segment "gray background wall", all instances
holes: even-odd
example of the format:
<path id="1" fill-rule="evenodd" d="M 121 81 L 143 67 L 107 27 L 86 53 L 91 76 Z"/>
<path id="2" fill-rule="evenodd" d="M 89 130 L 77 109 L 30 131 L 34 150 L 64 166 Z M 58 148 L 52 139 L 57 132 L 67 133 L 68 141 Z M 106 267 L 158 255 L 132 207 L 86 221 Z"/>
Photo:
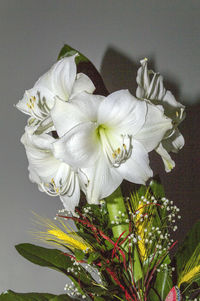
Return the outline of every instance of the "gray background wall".
<path id="1" fill-rule="evenodd" d="M 182 127 L 186 140 L 186 146 L 176 158 L 177 168 L 170 174 L 166 175 L 158 158 L 153 155 L 153 165 L 155 172 L 160 171 L 161 178 L 166 187 L 167 195 L 175 200 L 178 205 L 182 207 L 182 217 L 178 234 L 181 240 L 186 230 L 199 218 L 198 208 L 199 178 L 199 116 L 200 110 L 198 105 L 200 98 L 199 79 L 200 72 L 199 67 L 200 31 L 199 14 L 200 0 L 125 0 L 121 1 L 117 0 L 70 0 L 43 1 L 33 0 L 0 0 L 0 9 L 0 132 L 1 136 L 0 177 L 1 206 L 0 215 L 0 292 L 9 288 L 18 291 L 45 291 L 57 293 L 62 293 L 66 280 L 63 276 L 56 272 L 35 266 L 18 255 L 14 248 L 15 243 L 35 241 L 29 232 L 33 227 L 31 210 L 45 217 L 53 217 L 61 205 L 59 199 L 53 198 L 39 192 L 36 186 L 29 182 L 25 152 L 19 140 L 23 132 L 27 117 L 16 110 L 13 106 L 22 96 L 25 89 L 31 88 L 40 75 L 50 67 L 56 59 L 58 53 L 63 44 L 67 43 L 78 49 L 92 60 L 97 68 L 101 71 L 108 88 L 112 91 L 122 88 L 128 88 L 134 93 L 136 71 L 139 65 L 139 59 L 146 57 L 150 58 L 151 66 L 158 70 L 165 76 L 167 85 L 171 88 L 178 99 L 188 105 L 188 117 Z"/>

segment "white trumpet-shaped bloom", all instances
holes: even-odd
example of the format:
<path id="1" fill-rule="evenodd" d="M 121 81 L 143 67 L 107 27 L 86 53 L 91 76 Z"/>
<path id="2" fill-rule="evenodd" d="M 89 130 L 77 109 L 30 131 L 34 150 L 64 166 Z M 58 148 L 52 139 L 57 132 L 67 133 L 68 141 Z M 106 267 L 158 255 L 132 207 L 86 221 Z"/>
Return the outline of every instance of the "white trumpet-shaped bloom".
<path id="1" fill-rule="evenodd" d="M 75 59 L 76 55 L 64 58 L 60 60 L 52 66 L 50 70 L 46 72 L 43 76 L 41 76 L 32 89 L 26 91 L 22 99 L 18 103 L 16 107 L 24 113 L 30 115 L 31 117 L 28 122 L 28 125 L 33 127 L 34 125 L 34 130 L 37 130 L 37 135 L 43 132 L 52 130 L 53 126 L 52 121 L 50 117 L 50 112 L 55 102 L 55 97 L 59 98 L 60 100 L 65 101 L 71 100 L 77 95 L 81 92 L 86 91 L 89 93 L 93 93 L 95 89 L 94 85 L 87 75 L 80 73 L 77 74 Z"/>
<path id="2" fill-rule="evenodd" d="M 59 196 L 63 204 L 66 209 L 73 212 L 76 205 L 78 205 L 80 196 L 80 190 L 79 179 L 77 173 L 67 164 L 55 158 L 52 151 L 52 145 L 55 141 L 55 139 L 47 134 L 35 135 L 30 134 L 27 127 L 25 132 L 20 141 L 24 144 L 26 151 L 27 156 L 29 163 L 29 176 L 31 181 L 38 184 L 39 189 L 43 191 L 52 196 Z"/>
<path id="3" fill-rule="evenodd" d="M 139 100 L 134 97 L 126 90 L 122 90 L 111 94 L 107 97 L 98 96 L 85 93 L 79 94 L 79 97 L 72 102 L 64 102 L 59 99 L 57 99 L 51 113 L 52 118 L 57 132 L 60 138 L 53 145 L 55 157 L 73 167 L 80 168 L 82 172 L 88 178 L 88 184 L 85 190 L 88 202 L 97 204 L 99 200 L 109 195 L 119 186 L 123 179 L 140 184 L 144 184 L 152 175 L 152 171 L 149 166 L 148 152 L 157 147 L 165 134 L 171 127 L 171 122 L 168 118 L 164 116 L 163 111 L 157 107 L 144 101 Z"/>
<path id="4" fill-rule="evenodd" d="M 138 85 L 136 93 L 137 97 L 143 100 L 149 101 L 152 103 L 163 107 L 165 115 L 171 119 L 173 126 L 171 130 L 167 132 L 163 139 L 156 149 L 157 153 L 161 156 L 165 166 L 165 169 L 168 173 L 175 166 L 175 162 L 174 162 L 169 154 L 170 151 L 177 153 L 184 145 L 184 139 L 178 128 L 179 123 L 185 118 L 184 109 L 185 108 L 181 103 L 177 102 L 174 96 L 170 91 L 165 89 L 163 82 L 163 78 L 160 74 L 148 69 L 147 59 L 141 60 L 141 67 L 138 69 L 137 78 L 136 80 Z"/>

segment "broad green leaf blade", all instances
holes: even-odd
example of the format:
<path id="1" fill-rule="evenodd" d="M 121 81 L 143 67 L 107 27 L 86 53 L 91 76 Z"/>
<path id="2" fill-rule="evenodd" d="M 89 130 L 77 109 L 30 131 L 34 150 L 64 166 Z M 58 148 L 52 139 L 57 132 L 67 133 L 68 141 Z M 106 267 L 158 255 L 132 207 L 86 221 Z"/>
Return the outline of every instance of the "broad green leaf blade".
<path id="1" fill-rule="evenodd" d="M 81 53 L 77 50 L 66 44 L 62 47 L 62 48 L 58 56 L 58 60 L 64 57 L 68 57 L 74 55 L 78 53 L 78 56 L 76 56 L 75 61 L 77 65 L 82 62 L 89 62 L 89 59 L 86 57 Z"/>
<path id="2" fill-rule="evenodd" d="M 78 300 L 78 299 L 70 297 L 67 295 L 57 295 L 59 296 L 55 296 L 51 299 L 48 301 L 67 301 Z"/>
<path id="3" fill-rule="evenodd" d="M 185 238 L 183 242 L 180 244 L 177 252 L 175 256 L 176 265 L 177 277 L 178 278 L 183 270 L 186 264 L 192 255 L 195 250 L 197 246 L 200 242 L 200 219 L 192 228 L 188 233 Z"/>
<path id="4" fill-rule="evenodd" d="M 1 294 L 0 297 L 0 301 L 66 301 L 77 300 L 72 298 L 67 295 L 61 295 L 57 296 L 52 294 L 44 293 L 17 293 L 13 291 L 10 290 L 6 292 Z"/>
<path id="5" fill-rule="evenodd" d="M 155 180 L 152 180 L 150 184 L 150 187 L 153 193 L 153 194 L 156 198 L 160 198 L 165 197 L 165 195 L 164 188 L 162 184 Z"/>
<path id="6" fill-rule="evenodd" d="M 173 284 L 171 276 L 170 276 L 168 271 L 166 270 L 167 271 L 162 271 L 157 274 L 155 282 L 151 289 L 150 289 L 148 298 L 151 300 L 156 301 L 165 300 L 166 297 L 173 286 Z"/>
<path id="7" fill-rule="evenodd" d="M 158 292 L 161 297 L 162 300 L 165 300 L 166 297 L 169 292 L 173 286 L 172 280 L 171 276 L 170 276 L 168 271 L 166 270 L 167 271 L 160 272 L 157 274 L 156 281 L 154 287 Z"/>
<path id="8" fill-rule="evenodd" d="M 48 267 L 59 271 L 70 277 L 76 281 L 80 281 L 81 285 L 88 287 L 90 286 L 92 281 L 95 282 L 95 281 L 89 273 L 82 267 L 80 273 L 78 273 L 78 267 L 73 265 L 74 261 L 72 261 L 70 257 L 65 255 L 64 253 L 59 250 L 55 249 L 51 249 L 38 246 L 26 243 L 24 244 L 20 244 L 16 246 L 17 251 L 24 257 L 31 262 L 39 265 L 42 266 Z M 73 268 L 73 272 L 68 269 L 69 267 Z"/>
<path id="9" fill-rule="evenodd" d="M 94 94 L 97 94 L 106 96 L 109 94 L 107 89 L 106 88 L 102 78 L 99 72 L 90 60 L 85 56 L 77 50 L 66 44 L 62 47 L 62 48 L 58 56 L 58 60 L 64 57 L 72 56 L 73 55 L 77 53 L 78 53 L 78 56 L 76 56 L 75 60 L 77 67 L 77 73 L 83 73 L 87 75 L 93 82 L 96 88 Z"/>
<path id="10" fill-rule="evenodd" d="M 25 258 L 35 264 L 51 268 L 56 269 L 66 274 L 67 274 L 67 268 L 71 266 L 72 266 L 72 262 L 70 258 L 66 256 L 65 255 L 64 253 L 59 250 L 55 249 L 51 249 L 38 246 L 32 244 L 24 243 L 25 244 L 20 244 L 16 246 L 17 251 Z"/>
<path id="11" fill-rule="evenodd" d="M 94 297 L 94 301 L 103 301 L 105 300 L 101 297 Z"/>

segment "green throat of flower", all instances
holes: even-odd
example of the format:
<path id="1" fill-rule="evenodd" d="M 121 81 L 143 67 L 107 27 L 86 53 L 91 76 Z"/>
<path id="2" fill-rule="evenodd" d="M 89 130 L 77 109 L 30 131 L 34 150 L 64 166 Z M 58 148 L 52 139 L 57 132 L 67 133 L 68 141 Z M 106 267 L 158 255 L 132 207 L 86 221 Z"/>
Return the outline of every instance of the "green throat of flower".
<path id="1" fill-rule="evenodd" d="M 96 129 L 96 137 L 98 141 L 100 143 L 104 153 L 110 163 L 114 167 L 118 167 L 123 163 L 130 157 L 132 150 L 131 138 L 133 138 L 129 135 L 123 134 L 120 135 L 115 133 L 114 129 L 103 124 L 100 124 Z"/>

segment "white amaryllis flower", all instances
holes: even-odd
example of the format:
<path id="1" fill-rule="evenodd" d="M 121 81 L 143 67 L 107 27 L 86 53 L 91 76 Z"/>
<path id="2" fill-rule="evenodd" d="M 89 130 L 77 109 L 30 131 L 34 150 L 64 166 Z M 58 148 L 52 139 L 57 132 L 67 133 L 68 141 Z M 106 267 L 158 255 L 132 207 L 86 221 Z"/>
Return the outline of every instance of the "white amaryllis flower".
<path id="1" fill-rule="evenodd" d="M 54 104 L 56 97 L 63 101 L 71 100 L 77 95 L 81 92 L 86 91 L 89 93 L 93 93 L 95 89 L 94 85 L 87 75 L 80 73 L 77 74 L 75 59 L 76 55 L 64 58 L 60 60 L 51 67 L 51 69 L 42 76 L 41 76 L 32 89 L 26 91 L 22 99 L 18 103 L 16 107 L 24 113 L 31 116 L 28 121 L 28 125 L 34 127 L 33 131 L 37 130 L 37 135 L 43 132 L 52 130 L 53 125 L 49 114 Z"/>
<path id="2" fill-rule="evenodd" d="M 122 90 L 111 94 L 107 98 L 86 93 L 79 94 L 79 98 L 71 102 L 63 102 L 57 99 L 51 114 L 56 130 L 60 138 L 53 144 L 55 156 L 70 165 L 81 169 L 88 179 L 88 185 L 85 191 L 88 202 L 97 204 L 99 200 L 109 195 L 119 186 L 123 179 L 140 184 L 144 184 L 148 178 L 152 176 L 152 171 L 149 166 L 148 152 L 157 147 L 165 134 L 171 127 L 171 121 L 163 115 L 163 111 L 151 104 L 139 100 L 134 97 L 126 90 Z"/>
<path id="3" fill-rule="evenodd" d="M 43 191 L 52 196 L 59 196 L 63 204 L 66 209 L 73 212 L 76 205 L 78 205 L 80 196 L 80 190 L 79 179 L 77 173 L 67 164 L 55 158 L 52 152 L 52 144 L 56 140 L 48 134 L 34 135 L 30 134 L 27 127 L 25 132 L 20 141 L 24 144 L 26 151 L 27 156 L 29 163 L 29 176 L 31 181 L 38 184 L 38 188 Z"/>
<path id="4" fill-rule="evenodd" d="M 136 93 L 137 97 L 143 100 L 149 101 L 156 105 L 163 105 L 165 115 L 171 119 L 173 126 L 171 130 L 167 132 L 162 141 L 156 149 L 156 152 L 161 156 L 165 166 L 165 170 L 168 172 L 175 167 L 175 163 L 169 154 L 170 151 L 177 153 L 184 145 L 184 138 L 178 129 L 178 125 L 185 118 L 184 109 L 185 108 L 181 103 L 177 102 L 174 96 L 170 91 L 165 89 L 163 82 L 163 78 L 160 74 L 148 69 L 147 63 L 147 59 L 143 59 L 145 60 L 141 60 L 141 66 L 138 70 L 137 76 L 136 80 L 138 85 Z"/>

